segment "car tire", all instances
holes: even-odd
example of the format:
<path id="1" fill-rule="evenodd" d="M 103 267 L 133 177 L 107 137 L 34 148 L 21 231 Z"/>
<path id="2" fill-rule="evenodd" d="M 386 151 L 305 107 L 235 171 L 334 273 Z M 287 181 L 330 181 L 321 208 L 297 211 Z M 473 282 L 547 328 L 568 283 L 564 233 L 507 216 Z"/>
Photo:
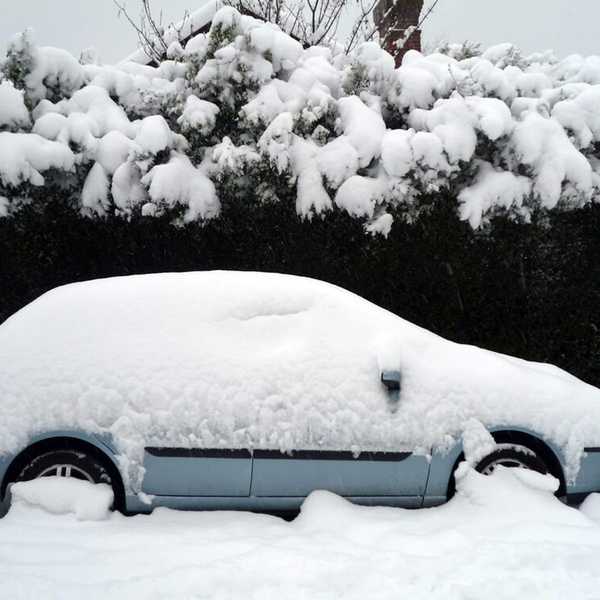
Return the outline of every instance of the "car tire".
<path id="1" fill-rule="evenodd" d="M 102 483 L 110 485 L 113 490 L 116 505 L 119 497 L 116 484 L 109 468 L 100 460 L 91 454 L 78 449 L 65 448 L 49 450 L 30 459 L 22 465 L 12 482 L 28 481 L 48 476 L 71 477 L 97 484 Z"/>
<path id="2" fill-rule="evenodd" d="M 515 444 L 498 444 L 497 450 L 484 458 L 476 465 L 476 470 L 481 473 L 487 475 L 492 473 L 495 467 L 499 465 L 511 468 L 519 467 L 538 472 L 542 474 L 546 474 L 551 472 L 547 465 L 535 452 L 526 446 Z"/>

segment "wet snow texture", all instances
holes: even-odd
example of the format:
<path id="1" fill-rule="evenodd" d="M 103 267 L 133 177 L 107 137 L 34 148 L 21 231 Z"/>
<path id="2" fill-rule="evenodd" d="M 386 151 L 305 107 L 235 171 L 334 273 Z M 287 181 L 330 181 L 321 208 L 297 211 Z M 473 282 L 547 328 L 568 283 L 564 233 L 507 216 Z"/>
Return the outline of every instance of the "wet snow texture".
<path id="1" fill-rule="evenodd" d="M 280 600 L 396 600 L 403 597 L 418 600 L 565 600 L 598 600 L 600 585 L 600 525 L 592 520 L 599 515 L 566 507 L 551 495 L 552 479 L 529 472 L 520 474 L 501 468 L 489 478 L 463 468 L 457 495 L 448 505 L 434 509 L 412 510 L 356 507 L 328 492 L 315 492 L 306 500 L 300 516 L 291 523 L 269 516 L 246 513 L 187 513 L 158 509 L 151 515 L 126 518 L 114 513 L 107 522 L 80 522 L 72 515 L 57 516 L 18 501 L 0 523 L 0 597 L 15 600 L 42 598 L 49 600 L 141 599 Z M 593 496 L 587 504 L 598 503 Z"/>
<path id="2" fill-rule="evenodd" d="M 0 422 L 0 452 L 16 452 L 34 433 L 72 428 L 113 435 L 128 487 L 139 490 L 144 446 L 359 450 L 409 450 L 422 454 L 452 446 L 467 431 L 467 450 L 475 457 L 486 443 L 484 428 L 505 424 L 527 427 L 564 448 L 568 479 L 576 473 L 583 446 L 600 446 L 600 391 L 552 366 L 532 363 L 444 340 L 340 288 L 316 280 L 286 275 L 240 272 L 203 272 L 111 278 L 56 288 L 0 325 L 0 348 L 2 415 Z M 390 399 L 379 378 L 383 369 L 401 371 L 403 384 L 398 410 L 390 410 Z"/>

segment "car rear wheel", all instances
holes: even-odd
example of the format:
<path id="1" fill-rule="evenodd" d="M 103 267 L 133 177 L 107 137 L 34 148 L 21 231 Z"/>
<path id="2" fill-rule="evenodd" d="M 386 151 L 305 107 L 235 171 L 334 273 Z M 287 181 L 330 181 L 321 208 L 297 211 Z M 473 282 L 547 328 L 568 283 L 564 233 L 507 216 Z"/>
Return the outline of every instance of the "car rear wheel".
<path id="1" fill-rule="evenodd" d="M 544 474 L 549 473 L 550 470 L 543 460 L 532 450 L 526 446 L 515 444 L 498 444 L 496 451 L 486 457 L 477 464 L 476 470 L 485 475 L 491 474 L 498 465 L 511 468 L 523 468 L 535 471 Z"/>
<path id="2" fill-rule="evenodd" d="M 50 450 L 27 461 L 19 470 L 12 482 L 27 481 L 39 478 L 52 476 L 63 477 L 70 477 L 96 484 L 103 483 L 111 486 L 117 500 L 117 487 L 109 470 L 98 458 L 81 450 L 64 448 L 60 449 Z"/>

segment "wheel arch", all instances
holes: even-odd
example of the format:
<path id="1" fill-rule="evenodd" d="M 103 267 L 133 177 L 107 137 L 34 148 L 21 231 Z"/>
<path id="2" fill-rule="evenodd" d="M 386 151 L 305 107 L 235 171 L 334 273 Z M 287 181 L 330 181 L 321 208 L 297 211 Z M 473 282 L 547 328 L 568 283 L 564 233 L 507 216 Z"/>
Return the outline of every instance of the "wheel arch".
<path id="1" fill-rule="evenodd" d="M 6 470 L 0 484 L 0 501 L 5 498 L 8 486 L 27 463 L 34 458 L 49 451 L 68 448 L 82 451 L 99 460 L 108 471 L 114 484 L 115 494 L 114 505 L 115 509 L 123 511 L 125 507 L 125 491 L 122 477 L 113 451 L 108 445 L 90 436 L 71 432 L 56 432 L 37 436 L 32 439 L 29 444 L 13 457 Z"/>
<path id="2" fill-rule="evenodd" d="M 566 494 L 566 481 L 563 468 L 557 450 L 549 443 L 534 433 L 530 431 L 522 429 L 504 428 L 499 428 L 489 431 L 497 443 L 502 443 L 520 445 L 528 447 L 538 455 L 550 469 L 550 473 L 559 480 L 559 488 L 557 492 L 558 497 Z M 461 452 L 454 464 L 451 471 L 448 483 L 447 494 L 449 500 L 455 493 L 455 479 L 454 474 L 460 462 L 465 460 L 464 452 Z"/>

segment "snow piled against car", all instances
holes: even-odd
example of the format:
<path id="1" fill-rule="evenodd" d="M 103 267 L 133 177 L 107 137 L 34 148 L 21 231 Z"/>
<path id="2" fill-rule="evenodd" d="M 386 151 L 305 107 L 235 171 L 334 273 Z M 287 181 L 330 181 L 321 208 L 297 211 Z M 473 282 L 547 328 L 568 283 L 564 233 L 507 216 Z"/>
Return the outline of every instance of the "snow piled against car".
<path id="1" fill-rule="evenodd" d="M 464 466 L 457 472 L 457 494 L 443 507 L 418 510 L 357 506 L 327 491 L 314 491 L 303 503 L 300 516 L 290 523 L 272 516 L 238 512 L 186 512 L 157 508 L 151 516 L 126 517 L 106 511 L 106 487 L 76 480 L 44 478 L 16 484 L 10 513 L 0 521 L 2 572 L 0 594 L 3 598 L 58 598 L 62 600 L 115 597 L 131 599 L 166 598 L 287 598 L 395 600 L 400 597 L 440 600 L 543 598 L 547 600 L 597 598 L 600 573 L 597 556 L 600 545 L 600 494 L 591 494 L 579 511 L 564 505 L 552 494 L 558 483 L 552 476 L 499 466 L 491 476 L 484 476 Z"/>

